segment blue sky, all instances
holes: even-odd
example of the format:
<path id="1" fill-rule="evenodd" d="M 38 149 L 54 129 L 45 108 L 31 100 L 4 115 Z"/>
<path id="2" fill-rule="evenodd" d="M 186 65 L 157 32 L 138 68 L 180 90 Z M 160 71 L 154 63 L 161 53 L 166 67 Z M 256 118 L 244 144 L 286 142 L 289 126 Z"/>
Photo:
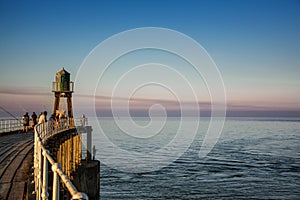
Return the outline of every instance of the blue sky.
<path id="1" fill-rule="evenodd" d="M 115 34 L 130 29 L 142 27 L 162 27 L 176 30 L 185 34 L 194 39 L 206 49 L 217 65 L 222 75 L 225 85 L 229 104 L 248 110 L 254 107 L 267 107 L 274 110 L 300 110 L 300 83 L 299 79 L 300 71 L 300 1 L 267 0 L 259 1 L 162 1 L 154 0 L 136 1 L 131 0 L 127 1 L 0 1 L 0 66 L 1 70 L 0 79 L 1 105 L 10 109 L 15 108 L 14 103 L 26 110 L 34 108 L 29 102 L 42 101 L 46 100 L 43 107 L 49 108 L 52 104 L 51 93 L 51 83 L 54 79 L 55 72 L 64 67 L 70 72 L 74 78 L 79 67 L 84 59 L 92 49 L 102 41 Z M 51 94 L 46 97 L 33 98 L 26 95 L 31 93 Z M 15 103 L 8 100 L 14 98 Z"/>

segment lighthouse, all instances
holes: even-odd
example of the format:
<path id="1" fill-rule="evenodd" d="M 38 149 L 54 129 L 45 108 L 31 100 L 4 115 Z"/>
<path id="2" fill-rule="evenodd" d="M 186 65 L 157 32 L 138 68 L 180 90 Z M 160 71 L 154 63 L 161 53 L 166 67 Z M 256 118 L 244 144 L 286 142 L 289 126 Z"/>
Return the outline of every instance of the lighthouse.
<path id="1" fill-rule="evenodd" d="M 70 82 L 70 73 L 68 72 L 63 68 L 63 69 L 56 73 L 55 80 L 52 84 L 52 91 L 54 94 L 54 107 L 53 112 L 55 115 L 57 111 L 59 111 L 60 98 L 66 99 L 65 98 L 67 99 L 68 117 L 72 119 L 73 118 L 72 103 L 72 96 L 74 84 L 71 80 Z"/>

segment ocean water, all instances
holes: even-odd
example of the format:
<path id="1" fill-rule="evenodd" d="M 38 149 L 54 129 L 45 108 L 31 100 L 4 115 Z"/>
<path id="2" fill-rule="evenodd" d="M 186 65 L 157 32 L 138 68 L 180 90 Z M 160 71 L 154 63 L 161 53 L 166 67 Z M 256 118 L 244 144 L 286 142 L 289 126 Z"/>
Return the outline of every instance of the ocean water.
<path id="1" fill-rule="evenodd" d="M 153 171 L 133 173 L 130 169 L 130 163 L 140 161 L 133 161 L 131 156 L 122 155 L 118 158 L 115 151 L 108 151 L 103 148 L 104 144 L 95 121 L 89 120 L 93 128 L 93 143 L 97 149 L 96 158 L 101 160 L 100 182 L 100 199 L 107 199 L 300 199 L 300 119 L 271 118 L 227 118 L 221 136 L 211 152 L 204 158 L 199 159 L 198 154 L 209 123 L 208 119 L 200 120 L 199 129 L 186 150 L 184 146 L 194 136 L 188 133 L 178 140 L 174 149 L 168 149 L 151 161 L 154 168 L 165 161 L 163 168 Z M 145 138 L 135 138 L 122 132 L 111 118 L 99 118 L 100 126 L 112 143 L 128 152 L 138 152 L 146 155 L 159 150 L 174 138 L 180 124 L 180 120 L 176 118 L 169 118 L 158 134 Z M 149 119 L 139 118 L 135 122 L 140 125 L 147 125 Z M 176 159 L 173 153 L 177 148 L 185 151 Z M 110 162 L 106 162 L 104 157 L 115 158 Z M 125 166 L 120 171 L 119 165 Z M 99 153 L 106 150 L 105 154 Z"/>

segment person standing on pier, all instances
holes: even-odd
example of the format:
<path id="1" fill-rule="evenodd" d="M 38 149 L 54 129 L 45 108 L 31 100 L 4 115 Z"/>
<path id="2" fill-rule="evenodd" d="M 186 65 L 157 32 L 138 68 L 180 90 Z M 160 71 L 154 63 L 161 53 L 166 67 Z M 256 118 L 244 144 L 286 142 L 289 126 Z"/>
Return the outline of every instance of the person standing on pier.
<path id="1" fill-rule="evenodd" d="M 32 119 L 32 128 L 34 128 L 34 127 L 37 123 L 37 116 L 35 112 L 34 111 L 31 117 Z"/>
<path id="2" fill-rule="evenodd" d="M 83 127 L 85 127 L 86 123 L 86 118 L 84 114 L 82 114 L 81 121 L 82 128 Z"/>
<path id="3" fill-rule="evenodd" d="M 42 111 L 40 115 L 39 114 L 38 124 L 44 123 L 42 122 L 47 122 L 46 117 L 47 113 L 45 110 L 44 113 Z"/>
<path id="4" fill-rule="evenodd" d="M 44 111 L 43 113 L 45 117 L 45 122 L 47 122 L 47 111 Z"/>
<path id="5" fill-rule="evenodd" d="M 23 114 L 22 121 L 23 119 L 23 132 L 26 132 L 27 134 L 29 127 L 29 116 L 27 111 L 24 116 Z"/>

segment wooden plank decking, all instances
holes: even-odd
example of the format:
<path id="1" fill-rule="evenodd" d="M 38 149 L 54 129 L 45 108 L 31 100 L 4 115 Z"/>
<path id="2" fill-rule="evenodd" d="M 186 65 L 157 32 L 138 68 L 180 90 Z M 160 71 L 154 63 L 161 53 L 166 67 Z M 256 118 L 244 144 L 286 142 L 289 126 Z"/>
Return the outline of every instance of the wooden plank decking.
<path id="1" fill-rule="evenodd" d="M 26 194 L 27 189 L 26 189 L 29 171 L 32 160 L 33 152 L 33 133 L 15 133 L 17 134 L 0 135 L 0 200 L 9 199 L 18 200 L 23 199 Z"/>

